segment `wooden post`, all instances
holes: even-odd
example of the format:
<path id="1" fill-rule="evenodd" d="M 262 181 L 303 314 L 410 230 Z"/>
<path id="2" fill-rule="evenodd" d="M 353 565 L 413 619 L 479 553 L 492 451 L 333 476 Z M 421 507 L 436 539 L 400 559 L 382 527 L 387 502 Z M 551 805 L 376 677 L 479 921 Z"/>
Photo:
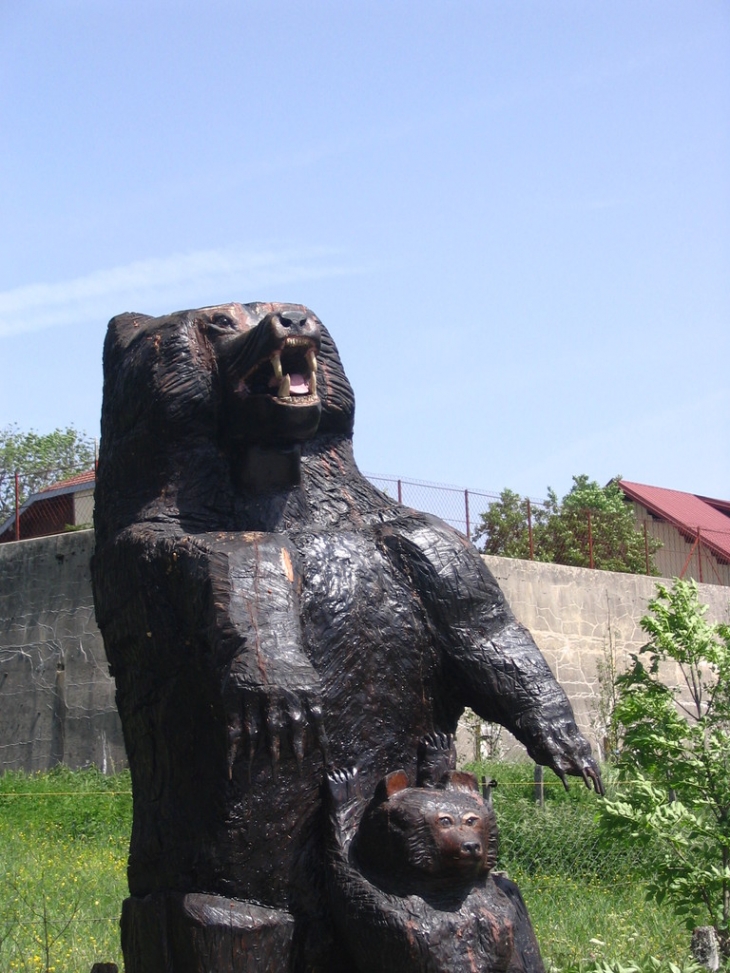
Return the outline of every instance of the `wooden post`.
<path id="1" fill-rule="evenodd" d="M 544 768 L 540 765 L 536 764 L 534 770 L 534 795 L 535 803 L 542 807 L 544 806 Z"/>

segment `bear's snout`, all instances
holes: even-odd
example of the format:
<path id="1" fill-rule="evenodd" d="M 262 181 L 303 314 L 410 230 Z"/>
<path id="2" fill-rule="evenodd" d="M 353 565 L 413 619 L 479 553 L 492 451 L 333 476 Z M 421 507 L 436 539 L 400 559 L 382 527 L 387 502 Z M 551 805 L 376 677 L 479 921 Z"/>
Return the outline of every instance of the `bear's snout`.
<path id="1" fill-rule="evenodd" d="M 462 841 L 461 848 L 462 854 L 466 857 L 477 859 L 482 857 L 482 846 L 481 841 L 475 840 Z"/>

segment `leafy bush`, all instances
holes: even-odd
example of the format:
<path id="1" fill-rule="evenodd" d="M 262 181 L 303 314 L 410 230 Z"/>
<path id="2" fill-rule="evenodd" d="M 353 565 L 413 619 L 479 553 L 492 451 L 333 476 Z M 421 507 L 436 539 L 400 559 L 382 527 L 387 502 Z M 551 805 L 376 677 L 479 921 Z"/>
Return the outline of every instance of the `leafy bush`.
<path id="1" fill-rule="evenodd" d="M 699 603 L 696 583 L 676 580 L 671 590 L 658 584 L 656 597 L 649 604 L 650 613 L 641 622 L 650 642 L 633 658 L 628 671 L 617 679 L 617 700 L 614 717 L 619 743 L 617 759 L 620 787 L 617 797 L 602 804 L 601 828 L 609 841 L 640 849 L 654 849 L 653 859 L 637 858 L 638 871 L 646 883 L 648 894 L 661 904 L 666 898 L 689 929 L 710 921 L 726 944 L 730 925 L 730 625 L 712 625 L 703 618 L 707 607 Z"/>

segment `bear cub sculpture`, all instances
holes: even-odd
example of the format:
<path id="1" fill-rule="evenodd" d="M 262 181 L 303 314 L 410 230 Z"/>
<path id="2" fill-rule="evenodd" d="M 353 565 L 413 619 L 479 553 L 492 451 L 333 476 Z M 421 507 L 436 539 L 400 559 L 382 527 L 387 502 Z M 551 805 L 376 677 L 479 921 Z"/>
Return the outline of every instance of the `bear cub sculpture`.
<path id="1" fill-rule="evenodd" d="M 497 859 L 498 833 L 490 796 L 481 796 L 475 775 L 454 770 L 455 756 L 451 735 L 434 733 L 420 743 L 417 786 L 411 787 L 403 770 L 390 773 L 378 784 L 374 797 L 367 804 L 360 793 L 357 770 L 331 770 L 328 775 L 330 814 L 328 885 L 330 907 L 340 941 L 350 946 L 352 967 L 362 973 L 454 973 L 478 970 L 514 973 L 543 973 L 544 967 L 525 904 L 515 883 L 493 871 Z"/>

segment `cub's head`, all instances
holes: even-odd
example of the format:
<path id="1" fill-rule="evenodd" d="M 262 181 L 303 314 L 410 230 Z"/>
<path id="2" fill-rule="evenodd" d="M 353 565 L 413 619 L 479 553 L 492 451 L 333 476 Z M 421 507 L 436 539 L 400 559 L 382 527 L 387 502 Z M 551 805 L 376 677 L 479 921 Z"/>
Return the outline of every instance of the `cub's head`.
<path id="1" fill-rule="evenodd" d="M 364 813 L 355 841 L 354 853 L 365 874 L 380 887 L 398 894 L 456 891 L 488 873 L 496 864 L 498 835 L 492 804 L 481 797 L 474 775 L 453 771 L 448 774 L 441 786 L 432 788 L 410 787 L 404 771 L 397 771 L 380 782 L 374 798 Z"/>
<path id="2" fill-rule="evenodd" d="M 329 434 L 351 435 L 354 421 L 354 397 L 333 341 L 314 313 L 300 305 L 267 303 L 239 304 L 234 303 L 154 317 L 131 313 L 119 315 L 110 321 L 104 351 L 104 384 L 101 449 L 97 482 L 97 530 L 103 535 L 136 520 L 198 516 L 214 525 L 231 489 L 231 459 L 250 446 L 281 448 Z"/>

